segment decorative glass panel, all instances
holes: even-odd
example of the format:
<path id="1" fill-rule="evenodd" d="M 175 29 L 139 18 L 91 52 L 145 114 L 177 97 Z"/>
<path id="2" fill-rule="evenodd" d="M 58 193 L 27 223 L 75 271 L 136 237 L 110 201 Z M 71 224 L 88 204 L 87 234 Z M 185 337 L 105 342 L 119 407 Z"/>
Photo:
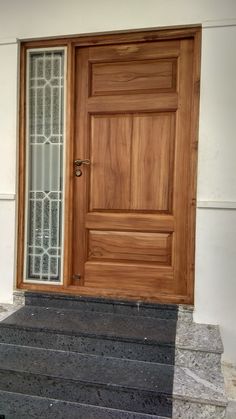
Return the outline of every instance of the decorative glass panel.
<path id="1" fill-rule="evenodd" d="M 27 147 L 27 227 L 26 236 L 27 240 L 26 257 L 26 281 L 61 282 L 61 257 L 62 235 L 62 223 L 63 175 L 64 124 L 64 50 L 48 50 L 30 51 L 28 55 L 28 77 L 27 82 L 28 98 L 27 102 L 28 116 Z"/>

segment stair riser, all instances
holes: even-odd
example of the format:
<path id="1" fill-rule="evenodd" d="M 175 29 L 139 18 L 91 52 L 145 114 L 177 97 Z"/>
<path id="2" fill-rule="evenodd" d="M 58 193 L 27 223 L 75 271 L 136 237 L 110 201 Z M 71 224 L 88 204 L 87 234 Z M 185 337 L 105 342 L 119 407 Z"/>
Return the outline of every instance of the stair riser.
<path id="1" fill-rule="evenodd" d="M 123 389 L 118 386 L 104 386 L 79 382 L 74 380 L 62 379 L 27 373 L 22 373 L 4 370 L 0 370 L 0 390 L 15 392 L 43 397 L 51 398 L 68 401 L 98 406 L 135 412 L 171 417 L 172 411 L 172 402 L 171 398 L 160 393 L 131 389 Z"/>
<path id="2" fill-rule="evenodd" d="M 25 297 L 25 303 L 26 305 L 64 309 L 105 313 L 111 313 L 130 316 L 152 317 L 164 319 L 170 319 L 177 320 L 178 316 L 178 305 L 150 304 L 146 304 L 142 302 L 123 302 L 92 298 L 67 297 L 61 298 L 54 296 L 45 296 L 33 294 L 27 294 Z M 186 315 L 191 314 L 191 311 L 186 310 Z"/>
<path id="3" fill-rule="evenodd" d="M 0 330 L 0 341 L 7 344 L 28 346 L 49 349 L 78 352 L 126 359 L 130 359 L 149 362 L 153 362 L 171 365 L 177 365 L 200 369 L 204 368 L 208 370 L 215 369 L 221 369 L 221 354 L 181 349 L 168 346 L 159 345 L 151 345 L 139 343 L 126 342 L 115 340 L 94 338 L 57 334 L 52 332 L 30 331 L 9 327 L 2 327 Z"/>
<path id="4" fill-rule="evenodd" d="M 221 371 L 221 354 L 208 352 L 189 350 L 177 348 L 175 350 L 175 365 L 184 366 L 184 367 L 193 368 L 196 370 L 214 371 L 216 370 Z"/>

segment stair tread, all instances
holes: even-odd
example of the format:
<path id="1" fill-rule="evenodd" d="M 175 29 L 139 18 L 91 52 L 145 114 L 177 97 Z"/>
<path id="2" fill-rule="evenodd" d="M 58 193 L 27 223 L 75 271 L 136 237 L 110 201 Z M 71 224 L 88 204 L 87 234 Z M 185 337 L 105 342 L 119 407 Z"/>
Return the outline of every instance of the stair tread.
<path id="1" fill-rule="evenodd" d="M 39 418 L 56 419 L 64 419 L 67 417 L 71 419 L 147 419 L 169 419 L 160 416 L 124 411 L 102 407 L 63 401 L 64 400 L 59 400 L 15 393 L 6 392 L 0 390 L 0 414 L 5 414 L 7 419 L 24 419 Z"/>
<path id="2" fill-rule="evenodd" d="M 72 352 L 68 352 L 1 344 L 0 345 L 0 369 L 3 370 L 34 374 L 60 378 L 62 380 L 72 380 L 95 385 L 117 389 L 122 388 L 170 395 L 174 398 L 181 398 L 185 400 L 200 401 L 203 403 L 213 403 L 219 405 L 226 406 L 226 401 L 224 391 L 224 385 L 222 376 L 218 371 L 214 371 L 210 374 L 203 371 L 195 371 L 188 368 L 147 362 L 139 361 L 133 361 L 116 358 L 111 358 L 94 355 L 88 355 Z"/>
<path id="3" fill-rule="evenodd" d="M 147 344 L 159 344 L 172 346 L 176 345 L 183 348 L 211 352 L 222 353 L 223 349 L 219 331 L 217 326 L 195 324 L 191 322 L 181 322 L 177 329 L 177 338 L 176 335 L 176 320 L 170 319 L 163 319 L 152 317 L 132 316 L 103 312 L 75 311 L 75 310 L 47 307 L 29 306 L 21 307 L 19 310 L 0 322 L 0 326 L 9 326 L 42 331 L 51 331 L 59 333 L 86 336 L 102 337 L 117 340 L 122 340 L 132 342 L 141 342 Z"/>
<path id="4" fill-rule="evenodd" d="M 103 313 L 83 311 L 68 310 L 30 306 L 26 306 L 21 308 L 18 312 L 13 314 L 2 322 L 5 324 L 36 328 L 43 330 L 56 330 L 59 332 L 66 332 L 74 334 L 80 334 L 98 336 L 106 336 L 114 338 L 119 337 L 126 339 L 130 341 L 135 340 L 144 340 L 150 342 L 175 343 L 176 321 L 147 317 L 140 317 L 138 318 L 110 313 Z"/>

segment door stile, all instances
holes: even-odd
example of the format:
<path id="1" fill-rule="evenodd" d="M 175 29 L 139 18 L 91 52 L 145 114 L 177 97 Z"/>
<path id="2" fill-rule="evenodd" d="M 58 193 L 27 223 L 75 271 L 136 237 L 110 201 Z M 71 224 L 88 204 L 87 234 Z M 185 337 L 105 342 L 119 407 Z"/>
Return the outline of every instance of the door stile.
<path id="1" fill-rule="evenodd" d="M 178 109 L 176 115 L 176 153 L 175 168 L 178 168 L 178 172 L 175 173 L 175 182 L 174 187 L 176 190 L 174 206 L 173 210 L 177 221 L 175 229 L 175 234 L 176 246 L 175 244 L 174 268 L 175 276 L 179 276 L 178 292 L 176 288 L 176 293 L 186 294 L 187 288 L 187 265 L 186 261 L 188 250 L 187 245 L 188 227 L 189 193 L 190 171 L 190 165 L 189 158 L 191 146 L 190 136 L 191 132 L 191 117 L 192 91 L 193 47 L 193 39 L 187 39 L 181 41 L 179 61 L 179 78 L 178 82 L 179 100 Z"/>
<path id="2" fill-rule="evenodd" d="M 191 115 L 191 126 L 190 135 L 191 143 L 190 166 L 189 200 L 188 221 L 189 230 L 188 241 L 188 259 L 187 264 L 188 268 L 187 273 L 187 296 L 189 304 L 194 304 L 195 257 L 195 247 L 196 225 L 197 179 L 197 170 L 198 148 L 199 117 L 200 97 L 200 83 L 201 61 L 201 29 L 198 29 L 194 34 L 193 73 Z"/>
<path id="3" fill-rule="evenodd" d="M 67 83 L 66 106 L 65 115 L 66 113 L 66 130 L 67 146 L 65 152 L 65 168 L 64 172 L 65 180 L 64 205 L 64 238 L 63 243 L 64 249 L 63 268 L 63 288 L 70 286 L 72 273 L 71 261 L 72 259 L 72 247 L 73 225 L 73 182 L 74 174 L 73 170 L 74 148 L 74 115 L 75 105 L 74 101 L 75 81 L 75 49 L 73 43 L 68 43 L 67 50 Z"/>
<path id="4" fill-rule="evenodd" d="M 88 196 L 89 191 L 88 190 L 90 171 L 90 166 L 81 166 L 82 176 L 77 178 L 74 171 L 73 181 L 72 182 L 74 186 L 73 207 L 73 230 L 74 234 L 73 243 L 73 250 L 72 271 L 74 276 L 72 278 L 73 284 L 81 286 L 83 284 L 84 270 L 84 262 L 86 258 L 88 250 L 87 235 L 86 231 L 84 227 L 87 208 Z M 79 68 L 79 77 L 76 77 L 75 90 L 75 103 L 76 107 L 75 118 L 74 157 L 76 159 L 89 159 L 88 122 L 87 107 L 87 103 L 89 80 L 89 67 L 88 56 L 89 50 L 86 48 L 81 50 L 76 55 L 76 72 Z"/>

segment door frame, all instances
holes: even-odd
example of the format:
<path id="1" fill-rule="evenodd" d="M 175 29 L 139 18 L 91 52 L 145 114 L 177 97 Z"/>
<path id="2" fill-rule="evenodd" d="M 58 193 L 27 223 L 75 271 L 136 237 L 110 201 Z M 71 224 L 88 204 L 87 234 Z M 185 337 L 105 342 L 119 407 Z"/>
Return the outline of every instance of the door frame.
<path id="1" fill-rule="evenodd" d="M 195 241 L 196 207 L 197 161 L 200 84 L 201 31 L 201 26 L 192 26 L 177 28 L 163 29 L 114 32 L 103 34 L 95 34 L 82 36 L 62 37 L 55 39 L 47 39 L 22 42 L 20 54 L 20 67 L 19 140 L 18 204 L 17 254 L 16 284 L 18 289 L 36 291 L 80 295 L 88 295 L 88 291 L 84 290 L 80 287 L 71 285 L 72 235 L 73 228 L 72 209 L 73 184 L 72 179 L 74 175 L 73 170 L 74 119 L 75 105 L 74 101 L 75 77 L 75 52 L 76 48 L 85 46 L 106 45 L 136 42 L 151 42 L 161 40 L 183 39 L 190 38 L 194 40 L 194 58 L 192 103 L 191 116 L 191 142 L 192 146 L 191 157 L 191 172 L 189 186 L 191 195 L 189 213 L 189 223 L 190 229 L 188 237 L 188 269 L 187 296 L 182 298 L 178 297 L 162 296 L 161 303 L 176 303 L 193 304 L 194 300 Z M 64 240 L 62 244 L 64 248 L 63 255 L 63 285 L 32 284 L 23 282 L 24 266 L 24 255 L 25 219 L 25 185 L 26 175 L 25 171 L 26 155 L 26 66 L 27 49 L 46 48 L 49 47 L 67 47 L 67 81 L 65 106 L 66 110 L 66 125 L 65 129 L 66 141 L 64 180 L 65 184 L 64 201 L 64 221 Z M 100 296 L 120 299 L 119 293 L 99 292 Z M 89 296 L 98 296 L 97 291 L 90 291 Z M 151 301 L 159 301 L 156 297 Z M 131 296 L 128 299 L 138 299 Z"/>

